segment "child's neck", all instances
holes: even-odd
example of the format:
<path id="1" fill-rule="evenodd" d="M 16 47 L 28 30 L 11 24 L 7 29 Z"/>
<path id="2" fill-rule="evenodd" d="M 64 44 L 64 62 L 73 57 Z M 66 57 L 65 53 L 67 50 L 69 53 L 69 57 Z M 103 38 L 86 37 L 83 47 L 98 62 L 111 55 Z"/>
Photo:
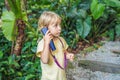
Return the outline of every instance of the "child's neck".
<path id="1" fill-rule="evenodd" d="M 54 39 L 54 41 L 58 39 L 59 36 L 54 36 L 53 41 Z"/>

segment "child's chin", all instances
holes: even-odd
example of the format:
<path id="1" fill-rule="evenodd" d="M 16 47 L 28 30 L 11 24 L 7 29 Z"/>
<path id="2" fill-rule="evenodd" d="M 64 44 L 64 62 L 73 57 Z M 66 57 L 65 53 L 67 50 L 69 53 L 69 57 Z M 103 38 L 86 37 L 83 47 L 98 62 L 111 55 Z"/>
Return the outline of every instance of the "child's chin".
<path id="1" fill-rule="evenodd" d="M 54 36 L 57 37 L 59 37 L 59 35 Z"/>
<path id="2" fill-rule="evenodd" d="M 55 37 L 59 37 L 61 35 L 55 35 Z"/>

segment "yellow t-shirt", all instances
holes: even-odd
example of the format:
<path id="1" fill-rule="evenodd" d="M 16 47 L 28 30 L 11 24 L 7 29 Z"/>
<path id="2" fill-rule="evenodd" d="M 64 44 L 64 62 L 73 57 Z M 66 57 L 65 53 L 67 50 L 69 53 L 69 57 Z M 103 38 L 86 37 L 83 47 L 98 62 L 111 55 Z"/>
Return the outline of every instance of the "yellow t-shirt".
<path id="1" fill-rule="evenodd" d="M 62 69 L 58 67 L 58 66 L 53 59 L 53 58 L 50 54 L 50 59 L 48 64 L 46 64 L 42 63 L 42 60 L 41 63 L 42 72 L 42 76 L 41 80 L 66 80 L 66 77 L 65 70 Z M 52 51 L 52 54 L 56 56 L 55 57 L 57 58 L 57 60 L 62 67 L 64 67 L 64 49 L 65 51 L 68 47 L 68 46 L 65 40 L 61 37 L 60 38 L 59 36 L 60 40 L 58 39 L 54 41 L 54 42 L 56 49 L 55 51 Z M 42 39 L 43 40 L 39 41 L 37 48 L 37 52 L 36 54 L 39 58 L 41 54 L 41 52 L 43 49 L 44 44 L 44 40 Z M 62 45 L 63 42 L 64 48 Z M 62 43 L 60 41 L 61 39 Z"/>

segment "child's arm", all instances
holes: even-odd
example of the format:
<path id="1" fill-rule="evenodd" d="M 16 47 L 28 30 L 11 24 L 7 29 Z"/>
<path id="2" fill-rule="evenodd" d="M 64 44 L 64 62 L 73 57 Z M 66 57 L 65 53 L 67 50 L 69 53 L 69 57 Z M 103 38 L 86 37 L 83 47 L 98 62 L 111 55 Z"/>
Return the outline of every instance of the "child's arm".
<path id="1" fill-rule="evenodd" d="M 74 59 L 74 54 L 73 53 L 69 53 L 66 49 L 66 55 L 67 59 L 70 59 L 68 60 L 73 61 Z"/>
<path id="2" fill-rule="evenodd" d="M 50 32 L 49 30 L 48 30 L 45 35 L 44 38 L 44 46 L 43 50 L 41 54 L 41 61 L 46 64 L 48 63 L 50 54 L 49 44 L 51 40 L 53 37 Z"/>

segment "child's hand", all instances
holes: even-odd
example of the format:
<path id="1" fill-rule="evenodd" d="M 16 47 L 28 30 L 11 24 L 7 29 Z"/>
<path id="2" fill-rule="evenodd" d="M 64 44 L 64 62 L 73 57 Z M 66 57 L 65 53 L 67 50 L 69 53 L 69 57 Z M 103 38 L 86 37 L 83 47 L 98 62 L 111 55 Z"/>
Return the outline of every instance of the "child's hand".
<path id="1" fill-rule="evenodd" d="M 49 30 L 48 30 L 45 35 L 44 38 L 46 44 L 49 44 L 51 40 L 53 37 Z"/>
<path id="2" fill-rule="evenodd" d="M 69 59 L 71 61 L 75 60 L 74 59 L 74 54 L 73 53 L 69 53 L 66 55 L 67 59 Z"/>

